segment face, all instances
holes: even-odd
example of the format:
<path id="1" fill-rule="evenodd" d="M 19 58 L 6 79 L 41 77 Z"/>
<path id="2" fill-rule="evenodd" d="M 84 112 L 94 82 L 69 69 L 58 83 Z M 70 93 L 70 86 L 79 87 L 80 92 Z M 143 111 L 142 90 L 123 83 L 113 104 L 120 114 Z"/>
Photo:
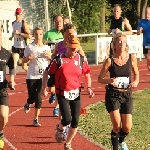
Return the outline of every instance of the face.
<path id="1" fill-rule="evenodd" d="M 125 51 L 127 44 L 127 42 L 126 37 L 118 37 L 118 38 L 115 43 L 114 46 L 114 47 L 116 50 L 116 52 L 121 52 Z"/>
<path id="2" fill-rule="evenodd" d="M 43 30 L 36 30 L 34 33 L 34 37 L 36 41 L 40 41 L 41 40 L 42 42 L 43 38 Z"/>
<path id="3" fill-rule="evenodd" d="M 121 15 L 122 10 L 121 9 L 118 5 L 117 7 L 114 7 L 113 12 L 115 19 L 119 19 Z"/>
<path id="4" fill-rule="evenodd" d="M 16 19 L 18 20 L 22 20 L 23 16 L 23 14 L 16 13 Z"/>
<path id="5" fill-rule="evenodd" d="M 79 50 L 79 48 L 68 48 L 68 54 L 71 56 L 75 56 L 76 54 Z"/>
<path id="6" fill-rule="evenodd" d="M 145 18 L 149 20 L 150 20 L 150 9 L 147 9 L 145 13 Z"/>
<path id="7" fill-rule="evenodd" d="M 64 39 L 65 39 L 68 40 L 66 39 L 71 40 L 74 36 L 76 31 L 74 30 L 76 29 L 68 29 L 64 34 Z"/>
<path id="8" fill-rule="evenodd" d="M 54 25 L 55 23 L 55 27 L 59 32 L 62 28 L 63 30 L 63 18 L 61 16 L 57 16 L 59 17 L 55 18 Z"/>
<path id="9" fill-rule="evenodd" d="M 63 24 L 71 23 L 70 22 L 70 20 L 66 18 L 67 19 L 63 19 Z"/>

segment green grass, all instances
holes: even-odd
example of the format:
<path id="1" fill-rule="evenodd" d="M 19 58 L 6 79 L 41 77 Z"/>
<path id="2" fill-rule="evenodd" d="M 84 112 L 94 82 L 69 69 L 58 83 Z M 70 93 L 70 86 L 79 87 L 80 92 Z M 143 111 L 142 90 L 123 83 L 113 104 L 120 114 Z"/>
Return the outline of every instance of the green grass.
<path id="1" fill-rule="evenodd" d="M 141 92 L 137 92 L 133 93 L 134 104 L 133 119 L 133 126 L 131 131 L 129 135 L 127 136 L 126 141 L 129 148 L 129 149 L 134 150 L 150 150 L 150 89 L 145 89 L 145 90 Z M 87 111 L 87 115 L 81 116 L 80 121 L 79 127 L 82 133 L 101 145 L 102 145 L 110 149 L 111 148 L 110 137 L 110 132 L 112 128 L 111 123 L 109 117 L 109 115 L 106 110 L 104 101 L 103 101 L 91 106 Z"/>
<path id="2" fill-rule="evenodd" d="M 96 50 L 95 46 L 95 42 L 92 42 L 88 43 L 90 42 L 84 43 L 81 42 L 82 49 L 83 49 L 85 53 L 91 53 L 95 52 L 95 48 Z"/>

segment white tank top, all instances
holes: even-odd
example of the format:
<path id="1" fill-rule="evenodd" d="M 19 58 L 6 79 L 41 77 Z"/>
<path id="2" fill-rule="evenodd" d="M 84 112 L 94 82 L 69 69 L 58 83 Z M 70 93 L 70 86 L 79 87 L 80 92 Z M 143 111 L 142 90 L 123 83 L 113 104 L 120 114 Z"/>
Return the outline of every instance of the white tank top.
<path id="1" fill-rule="evenodd" d="M 29 44 L 26 48 L 24 52 L 24 56 L 27 58 L 28 56 L 32 54 L 33 55 L 36 57 L 30 61 L 29 64 L 28 70 L 27 73 L 27 79 L 39 79 L 43 77 L 43 73 L 47 66 L 48 66 L 49 61 L 50 60 L 41 54 L 45 51 L 50 52 L 51 52 L 50 47 L 48 45 L 44 45 L 41 47 L 37 46 L 35 43 L 34 41 L 33 43 Z"/>
<path id="2" fill-rule="evenodd" d="M 16 48 L 25 48 L 26 46 L 26 45 L 25 41 L 23 37 L 16 34 L 14 34 L 14 42 L 13 46 Z M 17 22 L 15 21 L 12 26 L 13 27 L 13 31 L 15 30 L 19 30 L 17 31 L 21 32 L 22 22 L 21 20 L 21 22 Z"/>

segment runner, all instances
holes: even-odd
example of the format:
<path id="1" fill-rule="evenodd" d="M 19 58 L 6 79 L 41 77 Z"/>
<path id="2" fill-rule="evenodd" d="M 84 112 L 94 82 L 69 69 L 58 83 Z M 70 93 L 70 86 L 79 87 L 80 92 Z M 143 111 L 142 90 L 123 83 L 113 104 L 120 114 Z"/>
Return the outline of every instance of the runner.
<path id="1" fill-rule="evenodd" d="M 112 123 L 111 140 L 113 148 L 113 150 L 118 150 L 118 144 L 120 145 L 121 149 L 122 150 L 128 150 L 128 148 L 125 142 L 124 141 L 125 138 L 129 133 L 131 129 L 132 125 L 132 117 L 133 105 L 132 92 L 132 88 L 138 87 L 137 86 L 139 82 L 139 73 L 137 65 L 137 60 L 135 56 L 128 53 L 126 36 L 121 33 L 118 33 L 113 39 L 113 47 L 114 53 L 111 57 L 106 59 L 105 61 L 98 77 L 98 82 L 103 84 L 107 84 L 106 87 L 106 94 L 105 99 L 106 103 L 105 103 L 107 111 L 108 111 Z M 134 76 L 134 78 L 132 82 L 131 80 L 131 70 L 133 70 Z M 104 79 L 106 78 L 104 78 L 109 70 L 110 74 L 110 78 Z"/>
<path id="2" fill-rule="evenodd" d="M 143 34 L 143 53 L 146 59 L 147 59 L 148 51 L 149 49 L 150 51 L 150 7 L 147 7 L 145 10 L 145 19 L 141 19 L 139 23 L 138 22 L 137 33 L 139 36 L 142 32 Z"/>
<path id="3" fill-rule="evenodd" d="M 122 33 L 122 32 L 127 35 L 132 35 L 132 28 L 130 24 L 128 19 L 127 18 L 123 18 L 121 15 L 122 11 L 121 5 L 117 4 L 115 4 L 113 10 L 113 16 L 110 23 L 110 29 L 108 30 L 108 34 L 112 33 L 112 37 L 117 33 Z M 111 47 L 112 43 L 110 46 L 110 57 L 113 53 L 113 52 Z"/>
<path id="4" fill-rule="evenodd" d="M 14 76 L 15 72 L 14 65 L 14 61 L 11 53 L 2 47 L 2 30 L 0 27 L 0 148 L 3 148 L 4 146 L 4 136 L 3 132 L 4 128 L 8 121 L 9 108 L 8 95 L 7 87 L 8 85 L 8 81 L 6 79 L 6 65 L 8 65 L 9 69 L 9 78 L 10 76 L 9 83 L 10 89 L 14 89 Z"/>
<path id="5" fill-rule="evenodd" d="M 80 44 L 78 39 L 75 35 L 75 37 L 71 39 L 70 40 L 67 45 L 67 51 L 64 53 L 58 56 L 54 57 L 52 61 L 51 62 L 49 70 L 48 70 L 50 74 L 50 81 L 51 87 L 55 85 L 56 91 L 56 93 L 59 104 L 60 111 L 62 116 L 62 118 L 60 122 L 57 126 L 56 139 L 57 142 L 61 142 L 65 139 L 63 139 L 63 135 L 65 131 L 67 125 L 71 124 L 71 125 L 68 132 L 64 146 L 64 150 L 72 150 L 71 145 L 72 140 L 76 134 L 79 120 L 80 112 L 80 103 L 81 105 L 80 96 L 80 89 L 81 85 L 80 76 L 82 74 L 84 74 L 87 91 L 90 96 L 89 95 L 90 98 L 94 96 L 94 94 L 91 88 L 91 78 L 89 73 L 90 71 L 87 61 L 84 60 L 84 57 L 77 53 L 80 47 Z M 47 80 L 46 81 L 43 77 L 43 83 L 46 84 Z M 43 90 L 46 91 L 46 89 Z"/>
<path id="6" fill-rule="evenodd" d="M 30 105 L 34 103 L 35 103 L 35 114 L 33 122 L 34 127 L 35 126 L 41 126 L 41 125 L 38 121 L 38 116 L 39 116 L 42 103 L 42 82 L 43 72 L 46 68 L 51 57 L 51 51 L 49 47 L 49 46 L 43 44 L 43 29 L 39 27 L 36 27 L 33 34 L 35 39 L 35 41 L 27 46 L 24 52 L 24 61 L 25 63 L 29 61 L 30 59 L 29 66 L 29 67 L 27 71 L 27 76 L 26 80 L 28 92 L 28 97 L 27 102 L 24 106 L 24 110 L 26 114 L 27 113 L 30 111 Z"/>
<path id="7" fill-rule="evenodd" d="M 51 46 L 52 52 L 54 50 L 56 42 L 57 44 L 58 42 L 63 40 L 63 36 L 61 32 L 61 31 L 63 28 L 63 17 L 60 15 L 56 15 L 54 18 L 54 26 L 55 26 L 54 28 L 50 30 L 45 33 L 44 38 L 45 42 L 48 43 L 49 46 Z M 53 111 L 53 116 L 59 116 L 59 108 L 58 101 L 57 101 L 55 96 L 51 95 L 49 99 L 54 102 L 55 100 L 55 107 Z M 50 87 L 49 91 L 51 92 L 52 89 Z M 49 85 L 48 86 L 49 88 Z"/>
<path id="8" fill-rule="evenodd" d="M 17 65 L 19 58 L 23 58 L 25 48 L 26 48 L 28 40 L 29 40 L 30 37 L 31 39 L 29 27 L 27 23 L 23 20 L 23 12 L 22 8 L 17 8 L 15 12 L 16 18 L 16 19 L 12 24 L 13 30 L 12 35 L 9 39 L 9 40 L 13 40 L 11 39 L 14 38 L 14 43 L 12 47 L 12 48 L 14 63 L 15 69 L 17 66 Z M 27 69 L 27 64 L 24 64 L 26 69 Z"/>

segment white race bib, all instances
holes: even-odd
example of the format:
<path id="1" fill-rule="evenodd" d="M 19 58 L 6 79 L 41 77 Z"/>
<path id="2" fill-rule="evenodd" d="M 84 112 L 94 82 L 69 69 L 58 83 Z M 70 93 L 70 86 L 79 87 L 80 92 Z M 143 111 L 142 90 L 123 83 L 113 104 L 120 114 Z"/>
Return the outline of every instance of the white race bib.
<path id="1" fill-rule="evenodd" d="M 36 58 L 37 66 L 35 68 L 35 74 L 43 74 L 43 73 L 48 65 L 47 62 L 48 61 L 44 58 Z"/>
<path id="2" fill-rule="evenodd" d="M 68 100 L 75 100 L 79 95 L 79 89 L 74 89 L 76 90 L 64 91 L 64 95 L 67 101 Z"/>
<path id="3" fill-rule="evenodd" d="M 129 77 L 116 77 L 116 82 L 114 83 L 114 87 L 119 88 L 127 88 L 129 85 Z"/>
<path id="4" fill-rule="evenodd" d="M 3 82 L 4 81 L 3 72 L 4 71 L 0 71 L 0 82 Z"/>
<path id="5" fill-rule="evenodd" d="M 145 46 L 145 49 L 150 49 L 150 46 Z"/>

